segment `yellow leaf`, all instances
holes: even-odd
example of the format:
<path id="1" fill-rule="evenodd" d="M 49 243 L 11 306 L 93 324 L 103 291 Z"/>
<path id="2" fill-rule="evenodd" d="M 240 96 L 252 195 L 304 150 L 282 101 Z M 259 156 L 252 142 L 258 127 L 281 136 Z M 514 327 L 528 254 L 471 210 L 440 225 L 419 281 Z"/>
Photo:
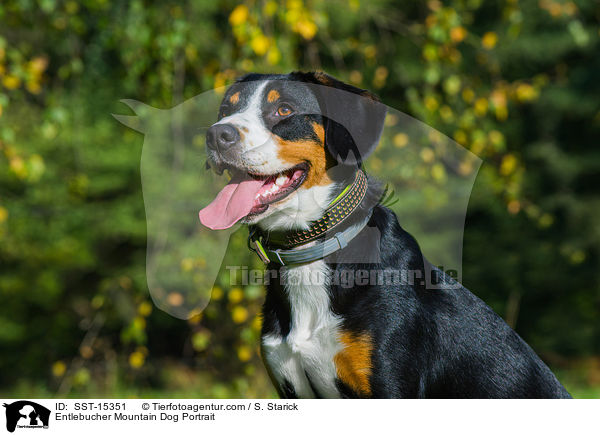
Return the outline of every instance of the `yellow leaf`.
<path id="1" fill-rule="evenodd" d="M 264 34 L 260 34 L 252 38 L 250 45 L 252 49 L 257 55 L 262 56 L 266 54 L 270 45 L 270 41 Z"/>
<path id="2" fill-rule="evenodd" d="M 434 159 L 435 155 L 432 149 L 427 147 L 426 147 L 421 150 L 420 155 L 422 160 L 427 163 L 431 163 Z"/>
<path id="3" fill-rule="evenodd" d="M 444 90 L 450 95 L 456 95 L 460 90 L 461 85 L 461 81 L 459 77 L 456 75 L 452 75 L 445 80 L 444 85 Z"/>
<path id="4" fill-rule="evenodd" d="M 475 95 L 474 91 L 470 88 L 465 88 L 462 93 L 462 97 L 464 101 L 468 103 L 472 102 L 475 96 Z"/>
<path id="5" fill-rule="evenodd" d="M 526 83 L 522 83 L 517 86 L 516 91 L 516 96 L 519 101 L 523 102 L 527 102 L 533 100 L 538 97 L 538 92 L 534 87 Z"/>
<path id="6" fill-rule="evenodd" d="M 82 346 L 79 350 L 81 355 L 84 359 L 88 359 L 92 357 L 94 353 L 92 348 L 89 346 Z"/>
<path id="7" fill-rule="evenodd" d="M 216 286 L 214 286 L 212 291 L 211 298 L 215 300 L 219 300 L 222 299 L 224 293 L 223 291 L 220 287 Z"/>
<path id="8" fill-rule="evenodd" d="M 489 31 L 485 33 L 482 38 L 482 46 L 486 49 L 490 50 L 491 49 L 496 45 L 498 38 L 497 34 L 494 32 Z"/>
<path id="9" fill-rule="evenodd" d="M 244 295 L 242 289 L 238 287 L 236 287 L 231 289 L 228 295 L 229 301 L 234 304 L 236 304 L 242 301 Z"/>
<path id="10" fill-rule="evenodd" d="M 250 360 L 252 356 L 252 351 L 249 346 L 244 345 L 240 346 L 237 350 L 238 359 L 243 362 L 246 362 Z"/>
<path id="11" fill-rule="evenodd" d="M 67 368 L 65 363 L 62 361 L 56 361 L 52 366 L 52 372 L 53 376 L 57 377 L 61 377 L 66 371 Z"/>
<path id="12" fill-rule="evenodd" d="M 257 315 L 253 320 L 251 324 L 251 328 L 256 331 L 260 331 L 262 327 L 262 317 L 259 315 Z"/>
<path id="13" fill-rule="evenodd" d="M 141 316 L 146 317 L 151 314 L 152 310 L 152 305 L 151 303 L 147 301 L 143 301 L 139 306 L 138 308 L 138 312 Z"/>
<path id="14" fill-rule="evenodd" d="M 266 2 L 263 8 L 263 11 L 266 16 L 269 17 L 273 16 L 276 12 L 278 8 L 278 5 L 276 1 L 271 0 Z"/>
<path id="15" fill-rule="evenodd" d="M 436 98 L 432 96 L 427 96 L 426 98 L 425 96 L 424 104 L 427 109 L 431 112 L 435 111 L 438 107 L 439 104 Z"/>
<path id="16" fill-rule="evenodd" d="M 142 330 L 145 329 L 146 325 L 146 320 L 142 317 L 137 316 L 137 317 L 134 318 L 133 323 L 133 327 L 138 330 Z"/>
<path id="17" fill-rule="evenodd" d="M 462 175 L 465 176 L 471 174 L 473 170 L 473 166 L 471 162 L 469 161 L 463 161 L 465 162 L 461 162 L 458 168 L 458 172 Z"/>
<path id="18" fill-rule="evenodd" d="M 448 105 L 445 105 L 441 107 L 439 111 L 440 115 L 444 121 L 449 122 L 451 122 L 454 118 L 454 114 L 452 110 Z"/>
<path id="19" fill-rule="evenodd" d="M 46 68 L 48 64 L 48 59 L 45 57 L 37 57 L 32 59 L 29 63 L 29 68 L 31 72 L 37 74 L 41 74 Z"/>
<path id="20" fill-rule="evenodd" d="M 302 19 L 297 21 L 294 26 L 294 30 L 301 35 L 304 39 L 309 40 L 313 38 L 317 32 L 318 29 L 316 24 L 311 20 L 306 19 Z"/>
<path id="21" fill-rule="evenodd" d="M 450 34 L 451 40 L 456 43 L 461 42 L 466 37 L 467 33 L 466 29 L 462 26 L 458 26 L 451 29 Z"/>
<path id="22" fill-rule="evenodd" d="M 4 222 L 8 217 L 8 210 L 5 208 L 1 206 L 0 207 L 0 223 Z"/>
<path id="23" fill-rule="evenodd" d="M 246 5 L 242 4 L 236 7 L 231 13 L 229 17 L 229 21 L 232 26 L 237 26 L 242 24 L 247 21 L 249 15 L 249 11 Z"/>
<path id="24" fill-rule="evenodd" d="M 508 115 L 508 111 L 506 107 L 507 106 L 499 106 L 495 108 L 495 114 L 497 119 L 501 121 L 507 120 L 506 119 Z"/>
<path id="25" fill-rule="evenodd" d="M 510 214 L 516 214 L 520 211 L 521 207 L 521 205 L 519 201 L 517 200 L 512 200 L 508 202 L 507 207 L 508 210 Z"/>
<path id="26" fill-rule="evenodd" d="M 370 45 L 365 46 L 364 50 L 363 50 L 365 58 L 370 59 L 374 58 L 375 57 L 377 53 L 377 49 L 375 45 L 370 44 Z"/>
<path id="27" fill-rule="evenodd" d="M 10 90 L 14 89 L 20 86 L 21 80 L 17 77 L 13 75 L 6 75 L 3 79 L 2 83 L 3 83 L 4 87 L 5 87 Z"/>
<path id="28" fill-rule="evenodd" d="M 431 171 L 431 175 L 433 179 L 439 182 L 440 181 L 444 181 L 446 178 L 446 172 L 444 167 L 441 163 L 437 163 L 432 166 Z"/>
<path id="29" fill-rule="evenodd" d="M 372 157 L 370 160 L 370 165 L 372 170 L 376 171 L 380 171 L 382 168 L 383 165 L 382 160 L 376 157 Z"/>
<path id="30" fill-rule="evenodd" d="M 500 167 L 500 173 L 505 176 L 509 175 L 516 169 L 518 161 L 517 160 L 515 156 L 511 154 L 507 154 L 502 160 Z"/>
<path id="31" fill-rule="evenodd" d="M 489 132 L 488 136 L 491 143 L 496 146 L 501 145 L 504 143 L 504 137 L 502 133 L 497 130 L 493 130 Z"/>
<path id="32" fill-rule="evenodd" d="M 167 301 L 170 305 L 175 306 L 180 306 L 184 303 L 184 298 L 182 294 L 177 292 L 171 292 L 167 297 Z"/>
<path id="33" fill-rule="evenodd" d="M 188 320 L 189 323 L 195 325 L 200 323 L 203 317 L 203 313 L 199 309 L 195 309 L 190 312 Z"/>
<path id="34" fill-rule="evenodd" d="M 196 351 L 200 352 L 206 349 L 210 343 L 210 334 L 206 331 L 201 331 L 196 333 L 192 337 L 192 346 Z"/>
<path id="35" fill-rule="evenodd" d="M 41 85 L 36 81 L 28 81 L 26 84 L 26 88 L 30 93 L 35 94 L 39 94 L 41 91 Z"/>
<path id="36" fill-rule="evenodd" d="M 453 135 L 455 141 L 462 145 L 465 145 L 467 142 L 467 137 L 466 133 L 462 130 L 457 130 L 456 132 L 455 130 L 454 137 Z"/>
<path id="37" fill-rule="evenodd" d="M 438 55 L 438 51 L 436 46 L 433 44 L 429 43 L 424 46 L 422 54 L 425 59 L 429 61 L 432 61 L 436 59 Z"/>
<path id="38" fill-rule="evenodd" d="M 221 73 L 217 73 L 215 76 L 214 80 L 214 84 L 215 92 L 219 94 L 221 94 L 225 92 L 226 77 Z"/>
<path id="39" fill-rule="evenodd" d="M 267 62 L 271 65 L 275 65 L 279 63 L 281 59 L 281 53 L 277 47 L 273 46 L 268 52 L 267 57 Z"/>
<path id="40" fill-rule="evenodd" d="M 398 118 L 396 115 L 388 113 L 385 119 L 384 124 L 387 127 L 392 126 L 396 124 L 398 120 Z"/>
<path id="41" fill-rule="evenodd" d="M 290 9 L 294 10 L 301 9 L 303 5 L 303 4 L 302 0 L 288 0 L 287 3 L 287 8 Z"/>
<path id="42" fill-rule="evenodd" d="M 182 259 L 180 264 L 181 268 L 182 271 L 187 272 L 191 271 L 193 269 L 194 263 L 193 259 L 191 258 L 185 258 L 183 259 Z"/>
<path id="43" fill-rule="evenodd" d="M 129 363 L 131 367 L 137 369 L 143 366 L 145 361 L 145 357 L 143 353 L 139 351 L 135 351 L 129 355 Z"/>
<path id="44" fill-rule="evenodd" d="M 249 315 L 247 309 L 244 307 L 240 306 L 236 306 L 232 311 L 231 317 L 234 322 L 234 323 L 239 324 L 243 323 L 247 320 Z"/>
<path id="45" fill-rule="evenodd" d="M 399 133 L 394 136 L 393 140 L 394 146 L 398 148 L 402 148 L 406 146 L 408 144 L 409 140 L 408 135 L 404 133 Z"/>
<path id="46" fill-rule="evenodd" d="M 27 170 L 23 160 L 20 157 L 16 156 L 12 158 L 11 157 L 9 165 L 10 169 L 17 177 L 22 179 L 26 177 L 27 175 Z"/>
<path id="47" fill-rule="evenodd" d="M 480 98 L 475 101 L 474 107 L 474 111 L 477 116 L 483 116 L 487 113 L 488 105 L 488 101 L 484 98 Z"/>
<path id="48" fill-rule="evenodd" d="M 362 81 L 362 75 L 359 71 L 355 70 L 353 70 L 352 72 L 351 70 L 349 77 L 350 81 L 354 84 L 360 84 Z"/>
<path id="49" fill-rule="evenodd" d="M 384 86 L 389 73 L 388 69 L 384 66 L 380 66 L 376 68 L 374 76 L 373 83 L 376 88 L 380 88 Z"/>

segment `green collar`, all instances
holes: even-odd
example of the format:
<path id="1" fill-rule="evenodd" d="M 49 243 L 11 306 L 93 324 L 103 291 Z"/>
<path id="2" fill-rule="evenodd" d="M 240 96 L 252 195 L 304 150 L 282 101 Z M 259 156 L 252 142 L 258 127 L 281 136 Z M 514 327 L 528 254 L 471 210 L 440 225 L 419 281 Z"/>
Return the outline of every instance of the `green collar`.
<path id="1" fill-rule="evenodd" d="M 322 217 L 305 230 L 284 232 L 271 232 L 265 235 L 255 226 L 250 227 L 250 232 L 248 240 L 249 249 L 253 249 L 265 264 L 274 261 L 280 264 L 288 264 L 313 261 L 344 247 L 362 229 L 366 223 L 349 231 L 339 232 L 334 235 L 332 239 L 326 241 L 314 247 L 287 251 L 280 249 L 273 250 L 265 248 L 263 244 L 269 247 L 295 248 L 323 237 L 328 233 L 330 234 L 356 210 L 363 200 L 367 192 L 368 180 L 363 170 L 359 169 L 356 173 L 355 180 L 342 191 L 330 204 Z M 288 261 L 282 259 L 287 257 Z"/>

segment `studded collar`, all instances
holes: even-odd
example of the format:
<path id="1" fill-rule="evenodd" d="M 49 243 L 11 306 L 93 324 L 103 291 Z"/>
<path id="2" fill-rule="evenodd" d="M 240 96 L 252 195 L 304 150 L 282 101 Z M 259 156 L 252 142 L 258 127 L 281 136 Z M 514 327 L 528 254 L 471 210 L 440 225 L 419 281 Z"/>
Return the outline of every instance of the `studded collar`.
<path id="1" fill-rule="evenodd" d="M 323 237 L 326 233 L 333 234 L 333 230 L 340 226 L 358 207 L 365 197 L 368 185 L 368 180 L 366 175 L 361 168 L 356 173 L 353 183 L 348 186 L 337 196 L 327 208 L 322 218 L 313 223 L 309 229 L 298 231 L 289 231 L 283 232 L 275 231 L 264 234 L 258 227 L 254 226 L 250 227 L 250 233 L 248 241 L 249 247 L 256 252 L 263 261 L 269 262 L 263 244 L 269 247 L 294 248 L 319 239 Z"/>

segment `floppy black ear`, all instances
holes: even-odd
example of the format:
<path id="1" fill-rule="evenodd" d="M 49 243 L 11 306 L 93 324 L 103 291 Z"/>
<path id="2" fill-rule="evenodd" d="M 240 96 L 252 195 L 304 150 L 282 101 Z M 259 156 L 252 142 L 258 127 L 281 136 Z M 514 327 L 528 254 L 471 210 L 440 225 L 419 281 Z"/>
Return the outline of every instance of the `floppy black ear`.
<path id="1" fill-rule="evenodd" d="M 316 90 L 324 119 L 325 143 L 330 153 L 341 165 L 358 165 L 372 153 L 378 144 L 384 125 L 387 108 L 375 95 L 368 91 L 344 83 L 322 72 L 304 73 L 305 80 L 319 85 Z"/>

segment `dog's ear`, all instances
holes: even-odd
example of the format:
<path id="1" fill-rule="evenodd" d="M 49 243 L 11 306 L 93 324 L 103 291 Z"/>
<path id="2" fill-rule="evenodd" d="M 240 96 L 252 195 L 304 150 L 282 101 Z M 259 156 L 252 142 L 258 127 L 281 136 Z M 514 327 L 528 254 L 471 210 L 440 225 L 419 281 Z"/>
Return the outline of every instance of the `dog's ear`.
<path id="1" fill-rule="evenodd" d="M 330 153 L 341 165 L 358 165 L 370 155 L 378 144 L 384 125 L 387 108 L 375 95 L 368 91 L 349 85 L 321 72 L 312 72 L 310 73 L 303 73 L 306 81 L 314 83 L 318 85 L 317 93 L 322 112 L 325 134 L 325 143 Z"/>

